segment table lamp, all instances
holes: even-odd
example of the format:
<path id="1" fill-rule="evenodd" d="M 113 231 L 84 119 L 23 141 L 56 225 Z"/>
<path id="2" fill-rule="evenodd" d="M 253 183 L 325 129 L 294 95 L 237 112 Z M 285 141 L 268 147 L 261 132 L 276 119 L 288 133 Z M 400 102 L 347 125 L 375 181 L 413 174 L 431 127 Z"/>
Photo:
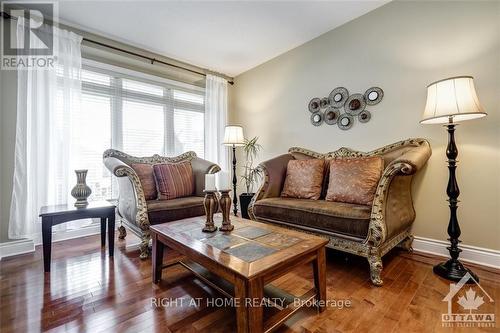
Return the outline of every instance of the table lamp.
<path id="1" fill-rule="evenodd" d="M 456 123 L 459 122 L 483 117 L 487 115 L 480 104 L 475 90 L 473 77 L 469 76 L 450 77 L 427 85 L 427 100 L 424 113 L 420 123 L 425 124 L 445 124 L 448 134 L 448 142 L 446 153 L 448 160 L 449 178 L 446 192 L 449 198 L 450 217 L 447 231 L 449 236 L 450 245 L 448 248 L 451 258 L 447 261 L 436 265 L 433 269 L 434 273 L 446 279 L 454 281 L 460 281 L 468 272 L 472 278 L 468 279 L 467 283 L 474 283 L 473 279 L 477 282 L 479 281 L 478 277 L 470 270 L 463 265 L 458 259 L 461 250 L 458 246 L 461 233 L 457 217 L 458 197 L 460 193 L 455 173 L 456 169 L 458 150 L 455 141 L 454 135 Z"/>
<path id="2" fill-rule="evenodd" d="M 237 185 L 236 166 L 236 147 L 245 145 L 244 144 L 243 128 L 240 126 L 229 125 L 225 127 L 224 139 L 223 144 L 227 146 L 232 146 L 232 157 L 233 175 L 232 179 L 233 185 L 233 204 L 234 208 L 233 210 L 235 217 L 238 211 L 237 204 L 237 196 L 236 189 Z"/>

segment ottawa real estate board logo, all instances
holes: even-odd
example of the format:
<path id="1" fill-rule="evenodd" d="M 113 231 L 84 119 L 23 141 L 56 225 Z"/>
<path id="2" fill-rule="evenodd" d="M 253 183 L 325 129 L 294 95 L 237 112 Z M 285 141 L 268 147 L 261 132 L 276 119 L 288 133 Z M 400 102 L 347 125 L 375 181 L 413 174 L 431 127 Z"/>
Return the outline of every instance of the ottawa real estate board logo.
<path id="1" fill-rule="evenodd" d="M 1 27 L 1 70 L 17 70 L 47 68 L 52 68 L 55 62 L 53 28 L 53 24 L 46 24 L 47 19 L 55 19 L 57 12 L 57 3 L 50 2 L 1 1 L 1 9 L 3 17 Z"/>
<path id="2" fill-rule="evenodd" d="M 469 273 L 466 273 L 459 282 L 450 284 L 449 291 L 447 295 L 443 298 L 443 302 L 447 302 L 448 309 L 447 313 L 442 313 L 442 327 L 464 327 L 487 328 L 495 328 L 495 307 L 493 299 Z M 472 284 L 467 284 L 468 281 L 472 281 Z"/>

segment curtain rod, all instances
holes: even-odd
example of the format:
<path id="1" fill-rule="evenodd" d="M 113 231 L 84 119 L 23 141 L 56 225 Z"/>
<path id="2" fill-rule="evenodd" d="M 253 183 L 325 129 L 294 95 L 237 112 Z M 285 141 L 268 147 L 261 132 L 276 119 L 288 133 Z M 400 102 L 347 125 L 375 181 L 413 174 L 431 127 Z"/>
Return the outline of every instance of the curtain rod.
<path id="1" fill-rule="evenodd" d="M 97 41 L 84 37 L 83 36 L 83 41 L 101 46 L 107 48 L 124 53 L 148 60 L 151 64 L 158 63 L 175 68 L 183 70 L 199 75 L 206 77 L 207 74 L 205 73 L 190 69 L 189 68 L 174 64 L 154 58 L 146 56 L 145 55 L 130 51 L 114 46 Z M 5 11 L 0 12 L 0 16 L 5 19 L 10 19 L 17 20 L 17 17 L 12 16 Z M 235 83 L 228 80 L 228 83 L 232 85 Z"/>
<path id="2" fill-rule="evenodd" d="M 183 70 L 206 77 L 206 73 L 201 72 L 197 71 L 181 66 L 170 63 L 140 54 L 107 44 L 83 37 L 83 41 L 95 44 L 104 47 L 128 54 L 148 60 L 149 60 L 151 64 L 158 63 Z M 228 80 L 228 83 L 232 85 L 235 83 Z"/>

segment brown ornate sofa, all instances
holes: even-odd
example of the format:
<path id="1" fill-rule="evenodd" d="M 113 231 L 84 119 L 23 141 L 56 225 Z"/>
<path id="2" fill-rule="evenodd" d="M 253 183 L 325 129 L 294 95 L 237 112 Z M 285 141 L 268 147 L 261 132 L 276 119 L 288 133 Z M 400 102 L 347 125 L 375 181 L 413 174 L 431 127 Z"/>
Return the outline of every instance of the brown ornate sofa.
<path id="1" fill-rule="evenodd" d="M 149 157 L 135 157 L 114 149 L 104 151 L 103 158 L 105 166 L 118 178 L 119 194 L 117 210 L 122 222 L 133 232 L 141 238 L 140 251 L 142 260 L 149 256 L 149 245 L 150 237 L 149 226 L 153 224 L 162 223 L 205 214 L 203 204 L 205 174 L 220 172 L 220 167 L 213 163 L 197 157 L 195 152 L 188 152 L 175 157 L 167 157 L 156 155 Z M 177 163 L 190 160 L 192 166 L 195 182 L 195 196 L 185 197 L 168 200 L 146 200 L 139 178 L 130 165 L 134 163 L 147 163 L 151 164 L 166 163 Z M 127 235 L 122 225 L 119 229 L 121 239 Z"/>
<path id="2" fill-rule="evenodd" d="M 371 281 L 376 285 L 381 285 L 382 257 L 391 249 L 399 244 L 411 251 L 412 238 L 410 228 L 415 216 L 411 193 L 412 176 L 424 166 L 431 154 L 430 144 L 425 139 L 408 139 L 365 153 L 344 148 L 324 154 L 318 153 L 301 148 L 290 148 L 288 153 L 264 162 L 260 165 L 264 172 L 264 182 L 250 203 L 249 210 L 250 219 L 279 224 L 283 226 L 321 235 L 329 239 L 328 247 L 366 257 L 370 266 Z M 371 206 L 325 201 L 323 196 L 318 200 L 286 198 L 280 196 L 286 174 L 287 162 L 293 159 L 307 159 L 314 158 L 327 159 L 348 157 L 373 156 L 380 155 L 384 161 L 384 169 L 376 191 L 374 200 Z M 328 184 L 328 179 L 324 179 L 324 184 Z"/>

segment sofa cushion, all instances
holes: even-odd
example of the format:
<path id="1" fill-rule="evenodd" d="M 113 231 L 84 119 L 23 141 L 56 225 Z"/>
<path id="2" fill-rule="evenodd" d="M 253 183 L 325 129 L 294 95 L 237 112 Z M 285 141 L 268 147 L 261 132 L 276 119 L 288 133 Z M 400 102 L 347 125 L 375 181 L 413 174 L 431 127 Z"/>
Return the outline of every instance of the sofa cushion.
<path id="1" fill-rule="evenodd" d="M 148 216 L 151 224 L 155 224 L 177 220 L 197 216 L 201 216 L 205 214 L 203 203 L 204 197 L 191 196 L 190 197 L 186 197 L 167 200 L 153 200 L 147 201 Z"/>
<path id="2" fill-rule="evenodd" d="M 329 183 L 326 198 L 327 201 L 341 202 L 365 205 L 371 205 L 373 201 L 377 186 L 383 171 L 384 163 L 382 158 L 377 155 L 372 157 L 350 158 L 338 158 L 330 161 Z"/>
<path id="3" fill-rule="evenodd" d="M 157 187 L 158 195 L 158 199 L 162 200 L 166 200 L 183 197 L 192 196 L 194 193 L 195 185 L 192 167 L 190 162 L 183 162 L 181 163 L 173 163 L 157 164 L 153 166 Z"/>
<path id="4" fill-rule="evenodd" d="M 256 202 L 253 208 L 253 212 L 258 219 L 265 219 L 308 227 L 358 238 L 364 238 L 367 236 L 368 228 L 371 212 L 371 206 L 353 204 L 320 200 L 297 199 L 291 198 L 266 198 Z"/>
<path id="5" fill-rule="evenodd" d="M 130 165 L 136 173 L 139 178 L 144 194 L 146 200 L 152 200 L 158 197 L 155 180 L 154 176 L 153 165 L 145 163 L 134 163 Z"/>
<path id="6" fill-rule="evenodd" d="M 283 189 L 281 193 L 281 197 L 286 197 L 308 199 L 316 200 L 320 198 L 321 193 L 324 169 L 324 159 L 305 159 L 303 160 L 289 160 L 287 167 L 286 176 Z"/>

